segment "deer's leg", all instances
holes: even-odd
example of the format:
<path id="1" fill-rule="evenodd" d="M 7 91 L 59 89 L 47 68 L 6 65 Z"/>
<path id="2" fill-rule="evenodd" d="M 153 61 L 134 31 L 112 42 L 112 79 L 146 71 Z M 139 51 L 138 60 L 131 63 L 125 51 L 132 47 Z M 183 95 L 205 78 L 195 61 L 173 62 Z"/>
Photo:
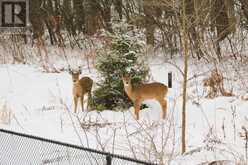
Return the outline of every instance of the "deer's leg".
<path id="1" fill-rule="evenodd" d="M 225 96 L 226 92 L 224 88 L 224 85 L 222 81 L 219 86 L 220 91 L 221 95 Z"/>
<path id="2" fill-rule="evenodd" d="M 141 101 L 140 100 L 136 100 L 134 103 L 135 113 L 137 121 L 138 119 L 139 121 L 139 114 L 141 103 Z"/>
<path id="3" fill-rule="evenodd" d="M 84 96 L 83 94 L 80 98 L 81 103 L 81 107 L 83 113 L 84 111 Z"/>
<path id="4" fill-rule="evenodd" d="M 91 92 L 88 92 L 88 96 L 87 107 L 87 111 L 89 108 L 89 106 L 92 102 L 92 97 Z"/>
<path id="5" fill-rule="evenodd" d="M 162 117 L 164 120 L 167 114 L 167 100 L 163 99 L 159 99 L 161 100 L 158 100 L 162 108 Z"/>
<path id="6" fill-rule="evenodd" d="M 76 113 L 77 109 L 78 97 L 76 96 L 74 96 L 74 113 Z"/>

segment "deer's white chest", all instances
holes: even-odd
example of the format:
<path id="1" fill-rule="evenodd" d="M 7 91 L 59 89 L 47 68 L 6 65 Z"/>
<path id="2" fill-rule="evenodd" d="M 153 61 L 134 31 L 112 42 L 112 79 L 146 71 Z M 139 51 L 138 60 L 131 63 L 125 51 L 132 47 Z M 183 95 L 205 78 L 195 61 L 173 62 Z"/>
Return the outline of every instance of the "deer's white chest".
<path id="1" fill-rule="evenodd" d="M 132 89 L 130 86 L 125 86 L 124 84 L 124 88 L 126 93 L 131 100 L 133 100 Z"/>
<path id="2" fill-rule="evenodd" d="M 80 87 L 79 83 L 74 83 L 73 88 L 73 95 L 77 97 L 81 97 L 83 92 L 81 86 Z"/>

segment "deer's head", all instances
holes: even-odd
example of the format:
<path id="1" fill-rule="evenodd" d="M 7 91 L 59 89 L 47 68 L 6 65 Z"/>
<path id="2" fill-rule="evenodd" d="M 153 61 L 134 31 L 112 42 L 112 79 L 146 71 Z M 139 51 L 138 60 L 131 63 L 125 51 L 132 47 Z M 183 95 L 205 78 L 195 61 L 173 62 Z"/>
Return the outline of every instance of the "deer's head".
<path id="1" fill-rule="evenodd" d="M 79 77 L 82 72 L 81 71 L 81 67 L 79 67 L 77 71 L 76 69 L 76 71 L 71 69 L 70 67 L 69 72 L 71 74 L 72 78 L 72 80 L 74 83 L 78 81 L 79 79 Z"/>
<path id="2" fill-rule="evenodd" d="M 130 86 L 131 84 L 131 79 L 130 75 L 124 75 L 123 74 L 122 79 L 124 86 Z"/>

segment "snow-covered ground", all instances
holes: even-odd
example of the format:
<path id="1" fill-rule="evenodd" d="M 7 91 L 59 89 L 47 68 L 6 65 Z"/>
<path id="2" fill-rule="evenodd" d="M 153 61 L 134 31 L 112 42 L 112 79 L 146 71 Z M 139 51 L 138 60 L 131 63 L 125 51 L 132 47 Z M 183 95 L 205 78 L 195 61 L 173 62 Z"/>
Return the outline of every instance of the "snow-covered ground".
<path id="1" fill-rule="evenodd" d="M 183 77 L 179 70 L 183 68 L 183 62 L 181 58 L 176 59 L 170 62 L 178 66 L 178 68 L 173 65 L 166 63 L 163 57 L 157 57 L 150 61 L 152 80 L 167 84 L 167 73 L 173 71 L 173 88 L 169 90 L 168 98 L 169 106 L 166 120 L 161 120 L 161 112 L 160 105 L 154 101 L 149 101 L 145 102 L 150 106 L 140 112 L 140 121 L 135 121 L 132 106 L 129 110 L 116 112 L 108 110 L 99 113 L 95 111 L 73 113 L 72 110 L 73 105 L 72 100 L 72 84 L 71 77 L 66 71 L 61 73 L 45 73 L 38 67 L 34 65 L 16 65 L 4 64 L 0 65 L 0 127 L 6 129 L 64 142 L 70 143 L 118 154 L 134 157 L 144 160 L 150 160 L 158 163 L 191 165 L 205 163 L 220 160 L 230 164 L 245 163 L 245 139 L 240 135 L 244 133 L 242 127 L 247 126 L 248 120 L 248 101 L 242 100 L 241 97 L 248 93 L 247 83 L 248 77 L 246 65 L 235 62 L 226 62 L 218 67 L 223 71 L 225 79 L 225 87 L 233 90 L 235 97 L 218 97 L 214 99 L 205 99 L 206 92 L 202 85 L 202 80 L 208 76 L 213 66 L 208 64 L 191 59 L 190 64 L 187 107 L 187 152 L 183 156 L 180 154 L 181 142 L 181 129 L 182 83 Z M 93 80 L 97 81 L 99 76 L 93 68 L 90 72 L 85 66 L 82 75 L 92 77 Z"/>

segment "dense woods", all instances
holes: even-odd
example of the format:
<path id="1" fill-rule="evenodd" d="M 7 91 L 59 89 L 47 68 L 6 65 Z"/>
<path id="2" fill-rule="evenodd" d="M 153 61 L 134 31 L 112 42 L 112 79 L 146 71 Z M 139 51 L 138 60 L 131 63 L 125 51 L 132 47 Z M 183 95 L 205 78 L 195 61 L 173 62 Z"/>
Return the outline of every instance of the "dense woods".
<path id="1" fill-rule="evenodd" d="M 97 35 L 99 31 L 103 29 L 108 32 L 113 33 L 117 24 L 121 22 L 129 25 L 131 29 L 140 29 L 145 35 L 146 43 L 150 45 L 156 49 L 161 48 L 172 56 L 180 50 L 180 46 L 182 34 L 180 29 L 182 22 L 182 1 L 178 0 L 62 0 L 32 0 L 30 5 L 31 7 L 31 21 L 34 35 L 33 39 L 42 38 L 47 30 L 48 31 L 50 44 L 62 46 L 69 46 L 63 42 L 68 39 L 71 43 L 68 45 L 81 47 L 79 40 Z M 240 53 L 244 47 L 236 49 L 235 45 L 241 45 L 245 38 L 248 27 L 248 0 L 185 0 L 187 18 L 186 16 L 187 33 L 190 43 L 190 54 L 194 57 L 208 59 L 209 56 L 218 58 L 220 61 L 223 56 L 223 42 L 228 43 L 231 49 L 233 58 L 237 58 L 242 57 Z M 208 52 L 209 48 L 213 48 L 213 52 Z"/>

